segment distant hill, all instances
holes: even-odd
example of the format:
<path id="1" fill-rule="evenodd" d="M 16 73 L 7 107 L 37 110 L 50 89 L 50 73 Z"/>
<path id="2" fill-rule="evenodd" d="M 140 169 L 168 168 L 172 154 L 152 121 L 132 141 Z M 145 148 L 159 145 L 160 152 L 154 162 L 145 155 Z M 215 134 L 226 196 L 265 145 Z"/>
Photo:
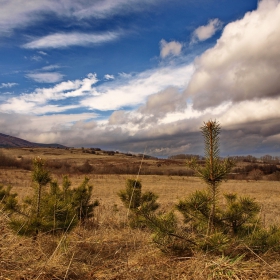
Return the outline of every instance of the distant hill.
<path id="1" fill-rule="evenodd" d="M 65 148 L 67 147 L 59 144 L 47 144 L 35 143 L 31 142 L 15 137 L 7 135 L 0 133 L 0 148 L 11 148 L 15 147 L 19 148 L 32 147 L 54 147 Z"/>

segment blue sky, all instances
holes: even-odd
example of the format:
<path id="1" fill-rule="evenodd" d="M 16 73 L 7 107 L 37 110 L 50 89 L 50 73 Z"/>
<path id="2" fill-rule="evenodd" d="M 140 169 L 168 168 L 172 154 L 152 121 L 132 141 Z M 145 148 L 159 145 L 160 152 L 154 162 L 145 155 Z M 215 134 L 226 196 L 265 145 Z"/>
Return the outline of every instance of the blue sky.
<path id="1" fill-rule="evenodd" d="M 245 1 L 211 0 L 57 0 L 0 0 L 0 114 L 1 132 L 34 142 L 55 143 L 79 147 L 97 147 L 128 152 L 145 152 L 157 156 L 166 156 L 182 153 L 203 153 L 203 141 L 199 129 L 205 120 L 216 119 L 222 125 L 221 144 L 221 154 L 226 155 L 251 154 L 256 155 L 268 154 L 279 155 L 280 141 L 280 47 L 280 0 Z"/>

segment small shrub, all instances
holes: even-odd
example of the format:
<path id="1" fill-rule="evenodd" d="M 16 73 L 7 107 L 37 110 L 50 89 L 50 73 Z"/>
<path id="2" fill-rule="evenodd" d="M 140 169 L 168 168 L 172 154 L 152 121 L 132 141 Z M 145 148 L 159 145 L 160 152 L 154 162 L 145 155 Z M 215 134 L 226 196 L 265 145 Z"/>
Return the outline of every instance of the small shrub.
<path id="1" fill-rule="evenodd" d="M 268 251 L 280 252 L 280 230 L 279 226 L 272 226 L 268 229 L 262 228 L 256 229 L 245 241 L 249 247 L 253 250 L 258 253 L 264 253 Z"/>
<path id="2" fill-rule="evenodd" d="M 141 202 L 141 191 L 142 185 L 140 181 L 131 179 L 127 179 L 126 184 L 126 189 L 124 190 L 119 191 L 118 195 L 122 201 L 126 208 L 134 210 L 138 208 L 140 206 Z"/>
<path id="3" fill-rule="evenodd" d="M 277 171 L 273 173 L 268 176 L 268 180 L 273 181 L 280 181 L 280 171 Z"/>
<path id="4" fill-rule="evenodd" d="M 0 166 L 3 167 L 12 167 L 14 168 L 18 166 L 18 163 L 19 161 L 11 157 L 4 155 L 1 151 L 0 154 Z"/>
<path id="5" fill-rule="evenodd" d="M 130 226 L 134 228 L 137 227 L 141 227 L 145 226 L 145 215 L 148 215 L 158 209 L 159 205 L 156 201 L 158 196 L 153 193 L 149 191 L 142 194 L 142 185 L 140 181 L 132 179 L 127 179 L 126 184 L 126 189 L 119 191 L 118 195 L 129 212 L 129 222 Z"/>
<path id="6" fill-rule="evenodd" d="M 208 229 L 208 224 L 210 215 L 211 207 L 211 198 L 210 194 L 206 191 L 197 191 L 188 197 L 183 200 L 180 200 L 178 204 L 175 206 L 178 211 L 181 212 L 184 218 L 184 222 L 189 225 L 192 230 L 206 234 Z"/>
<path id="7" fill-rule="evenodd" d="M 258 169 L 254 169 L 248 174 L 248 178 L 253 180 L 257 181 L 262 179 L 264 175 L 264 172 L 262 170 Z"/>
<path id="8" fill-rule="evenodd" d="M 79 172 L 87 174 L 92 172 L 93 171 L 93 167 L 91 165 L 88 160 L 87 160 L 84 164 L 78 167 Z"/>
<path id="9" fill-rule="evenodd" d="M 64 175 L 62 189 L 56 181 L 52 181 L 49 172 L 45 168 L 44 161 L 37 157 L 34 161 L 34 168 L 32 176 L 33 180 L 36 184 L 36 188 L 33 196 L 25 198 L 22 204 L 18 205 L 16 198 L 16 194 L 10 194 L 10 188 L 4 190 L 0 187 L 0 199 L 2 195 L 2 205 L 4 205 L 4 210 L 9 211 L 11 218 L 10 226 L 20 234 L 24 234 L 35 235 L 39 232 L 59 232 L 72 229 L 78 222 L 84 223 L 87 220 L 93 216 L 94 208 L 99 205 L 97 200 L 92 203 L 91 199 L 93 187 L 89 185 L 89 179 L 86 177 L 79 187 L 70 189 L 71 183 L 68 177 Z"/>
<path id="10" fill-rule="evenodd" d="M 12 194 L 11 191 L 12 187 L 10 186 L 9 186 L 5 188 L 4 187 L 3 185 L 0 185 L 0 200 L 4 211 L 13 212 L 18 211 L 18 202 L 16 198 L 17 196 L 17 194 Z"/>
<path id="11" fill-rule="evenodd" d="M 254 199 L 247 197 L 240 197 L 238 198 L 236 194 L 225 194 L 224 196 L 226 199 L 226 204 L 221 211 L 221 216 L 220 218 L 223 226 L 222 230 L 233 235 L 238 235 L 242 237 L 251 233 L 258 225 L 258 221 L 257 216 L 259 213 L 261 208 L 259 204 L 254 201 Z"/>
<path id="12" fill-rule="evenodd" d="M 40 216 L 41 198 L 42 191 L 42 187 L 46 186 L 51 180 L 51 177 L 49 171 L 44 168 L 45 161 L 38 157 L 33 160 L 33 168 L 32 179 L 37 185 L 37 191 L 36 189 L 37 194 L 37 198 L 36 215 L 38 217 Z"/>
<path id="13" fill-rule="evenodd" d="M 199 247 L 204 251 L 215 253 L 219 253 L 217 254 L 223 253 L 230 248 L 231 242 L 230 238 L 228 235 L 224 234 L 221 232 L 216 232 L 208 236 L 206 236 L 206 238 L 199 239 Z"/>
<path id="14" fill-rule="evenodd" d="M 93 211 L 95 207 L 99 205 L 98 199 L 91 203 L 91 199 L 93 188 L 92 186 L 88 184 L 89 180 L 89 178 L 85 177 L 84 180 L 79 187 L 69 191 L 67 192 L 71 192 L 69 194 L 72 208 L 76 211 L 76 214 L 79 220 L 79 221 L 83 222 L 87 219 L 93 217 Z"/>

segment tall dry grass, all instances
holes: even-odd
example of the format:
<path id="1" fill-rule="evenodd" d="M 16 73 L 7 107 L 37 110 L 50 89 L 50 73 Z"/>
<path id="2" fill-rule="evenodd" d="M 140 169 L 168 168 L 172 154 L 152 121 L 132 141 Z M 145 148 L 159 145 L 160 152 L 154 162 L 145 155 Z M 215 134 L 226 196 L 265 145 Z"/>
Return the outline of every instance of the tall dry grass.
<path id="1" fill-rule="evenodd" d="M 35 238 L 29 237 L 21 237 L 10 231 L 7 225 L 8 219 L 2 212 L 0 216 L 1 226 L 1 233 L 0 244 L 1 248 L 0 279 L 49 279 L 98 279 L 102 280 L 125 279 L 149 280 L 154 279 L 229 279 L 271 279 L 279 277 L 280 263 L 275 256 L 268 254 L 261 256 L 255 256 L 248 250 L 246 258 L 232 258 L 209 255 L 197 252 L 191 257 L 185 256 L 177 257 L 163 254 L 151 241 L 149 231 L 128 228 L 125 224 L 125 209 L 118 207 L 106 205 L 101 205 L 96 212 L 95 219 L 89 221 L 87 225 L 76 228 L 73 232 L 60 236 L 56 236 L 40 234 Z"/>
<path id="2" fill-rule="evenodd" d="M 256 255 L 248 248 L 242 248 L 245 255 L 239 258 L 215 256 L 200 252 L 196 252 L 191 256 L 175 256 L 163 254 L 151 241 L 151 236 L 148 230 L 131 229 L 126 225 L 127 211 L 117 196 L 118 191 L 124 188 L 126 179 L 137 177 L 132 175 L 112 174 L 113 175 L 92 173 L 88 175 L 93 186 L 93 199 L 99 199 L 101 205 L 95 209 L 95 216 L 86 225 L 80 226 L 62 236 L 41 234 L 35 237 L 23 237 L 17 235 L 8 228 L 9 217 L 0 210 L 0 279 L 22 280 L 37 279 L 106 279 L 110 280 L 123 279 L 130 280 L 171 279 L 175 280 L 194 279 L 280 279 L 280 261 L 279 256 L 268 252 L 262 255 Z M 280 224 L 280 182 L 274 181 L 247 181 L 230 180 L 221 185 L 221 192 L 235 192 L 241 195 L 248 195 L 254 197 L 262 206 L 260 218 L 266 226 L 275 223 Z M 198 178 L 185 176 L 172 176 L 144 175 L 140 173 L 143 191 L 150 190 L 159 195 L 159 201 L 162 210 L 170 210 L 178 200 L 197 190 L 205 189 L 205 185 Z M 9 169 L 0 169 L 0 184 L 13 186 L 13 191 L 18 193 L 20 199 L 32 193 L 31 171 L 19 169 Z M 57 158 L 81 164 L 88 155 L 77 154 L 69 159 L 69 151 L 63 151 L 58 150 L 56 155 L 52 154 L 44 154 L 51 159 Z M 73 186 L 78 186 L 84 180 L 84 173 L 68 173 Z M 64 173 L 53 173 L 53 177 L 61 184 Z M 21 154 L 25 158 L 31 153 L 37 155 L 38 151 L 23 150 Z M 175 167 L 166 165 L 166 169 Z"/>
<path id="3" fill-rule="evenodd" d="M 280 264 L 279 257 L 268 253 L 261 256 L 255 255 L 248 249 L 244 258 L 232 258 L 208 255 L 197 251 L 192 257 L 186 256 L 177 257 L 163 254 L 151 241 L 150 234 L 147 230 L 131 229 L 126 226 L 126 210 L 122 205 L 117 197 L 116 193 L 124 187 L 125 181 L 130 175 L 91 175 L 91 182 L 94 187 L 94 198 L 101 199 L 101 204 L 95 211 L 95 217 L 85 225 L 78 227 L 73 231 L 62 236 L 39 234 L 36 238 L 18 236 L 8 228 L 9 217 L 2 212 L 0 213 L 1 229 L 0 245 L 1 249 L 0 274 L 0 279 L 122 279 L 204 279 L 277 279 L 280 275 Z M 229 181 L 222 186 L 222 191 L 232 191 L 247 195 L 251 195 L 263 204 L 262 217 L 267 224 L 274 222 L 280 211 L 280 184 L 276 182 L 268 183 L 264 181 L 257 182 Z M 140 176 L 144 190 L 151 190 L 159 195 L 162 208 L 170 209 L 178 199 L 198 189 L 204 188 L 203 184 L 196 178 L 161 176 Z M 70 177 L 74 185 L 78 185 L 84 177 Z M 24 173 L 18 173 L 16 180 L 21 181 L 25 177 Z M 22 195 L 27 193 L 22 190 Z"/>

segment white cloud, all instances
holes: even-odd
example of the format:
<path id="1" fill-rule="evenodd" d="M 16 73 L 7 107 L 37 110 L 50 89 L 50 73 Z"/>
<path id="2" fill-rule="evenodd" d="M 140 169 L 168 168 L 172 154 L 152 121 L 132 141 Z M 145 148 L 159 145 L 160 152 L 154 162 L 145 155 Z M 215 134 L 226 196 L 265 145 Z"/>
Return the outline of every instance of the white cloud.
<path id="1" fill-rule="evenodd" d="M 114 75 L 112 75 L 106 74 L 105 76 L 104 74 L 104 79 L 109 80 L 114 80 L 115 79 Z"/>
<path id="2" fill-rule="evenodd" d="M 46 56 L 47 54 L 47 53 L 42 51 L 38 51 L 39 54 Z"/>
<path id="3" fill-rule="evenodd" d="M 10 114 L 0 113 L 1 118 L 0 123 L 3 130 L 6 134 L 16 136 L 33 142 L 44 143 L 56 143 L 67 144 L 67 142 L 70 144 L 66 139 L 69 135 L 69 132 L 75 123 L 79 122 L 88 121 L 93 119 L 97 117 L 97 115 L 93 113 L 71 114 L 57 114 L 41 116 L 21 114 L 20 113 L 14 114 Z M 73 136 L 77 133 L 78 129 L 75 129 Z M 67 135 L 66 137 L 63 135 Z"/>
<path id="4" fill-rule="evenodd" d="M 56 83 L 62 80 L 64 75 L 60 74 L 62 73 L 52 72 L 46 72 L 42 73 L 31 73 L 26 75 L 26 77 L 27 77 L 34 80 L 35 81 L 41 83 Z"/>
<path id="5" fill-rule="evenodd" d="M 29 110 L 35 115 L 40 115 L 49 114 L 66 112 L 67 110 L 71 110 L 79 108 L 79 106 L 77 105 L 67 105 L 63 106 L 59 105 L 43 105 L 37 106 L 37 104 L 31 103 L 32 105 L 32 109 Z M 18 110 L 18 112 L 24 113 L 28 110 L 24 109 L 26 110 Z"/>
<path id="6" fill-rule="evenodd" d="M 19 84 L 15 83 L 1 83 L 0 89 L 1 88 L 10 88 Z"/>
<path id="7" fill-rule="evenodd" d="M 176 56 L 180 55 L 182 47 L 182 44 L 178 42 L 175 41 L 167 42 L 163 39 L 160 42 L 160 56 L 163 58 L 168 57 L 166 56 L 172 55 Z"/>
<path id="8" fill-rule="evenodd" d="M 143 103 L 148 96 L 163 90 L 171 85 L 181 89 L 185 88 L 193 72 L 193 68 L 192 65 L 183 65 L 175 67 L 164 67 L 146 71 L 134 76 L 128 80 L 126 78 L 123 83 L 119 81 L 114 81 L 108 84 L 102 85 L 92 90 L 92 97 L 85 98 L 81 101 L 81 105 L 94 109 L 103 110 L 116 110 L 128 106 L 135 106 Z"/>
<path id="9" fill-rule="evenodd" d="M 82 80 L 78 80 L 63 82 L 59 84 L 52 88 L 39 88 L 34 92 L 30 94 L 25 94 L 20 96 L 20 98 L 25 100 L 35 102 L 42 103 L 52 100 L 61 100 L 73 97 L 77 97 L 81 96 L 86 95 L 91 91 L 91 86 L 98 81 L 96 74 L 89 73 L 87 77 Z"/>
<path id="10" fill-rule="evenodd" d="M 45 66 L 41 69 L 44 71 L 48 71 L 60 68 L 62 68 L 58 65 L 47 65 L 49 66 Z"/>
<path id="11" fill-rule="evenodd" d="M 109 32 L 97 34 L 93 34 L 73 32 L 74 33 L 57 33 L 45 36 L 41 38 L 32 41 L 28 43 L 23 45 L 22 47 L 30 49 L 54 48 L 66 48 L 72 46 L 84 46 L 94 44 L 100 44 L 116 40 L 121 36 L 122 32 Z"/>
<path id="12" fill-rule="evenodd" d="M 41 61 L 42 59 L 42 57 L 37 55 L 35 55 L 31 57 L 31 60 L 36 61 Z"/>
<path id="13" fill-rule="evenodd" d="M 103 18 L 112 17 L 113 15 L 120 14 L 130 13 L 134 11 L 140 11 L 148 8 L 155 3 L 159 2 L 159 0 L 108 0 L 98 1 L 78 0 L 74 1 L 70 0 L 24 0 L 24 6 L 20 0 L 12 0 L 6 1 L 0 0 L 1 7 L 0 20 L 0 32 L 1 36 L 8 35 L 16 28 L 24 28 L 36 22 L 44 20 L 50 13 L 55 14 L 61 18 L 78 19 L 94 17 L 95 18 Z"/>
<path id="14" fill-rule="evenodd" d="M 207 25 L 198 27 L 193 33 L 192 39 L 191 43 L 194 43 L 198 41 L 203 41 L 208 39 L 212 37 L 216 32 L 216 31 L 221 29 L 222 27 L 222 23 L 218 18 L 210 20 L 209 21 Z"/>
<path id="15" fill-rule="evenodd" d="M 54 104 L 50 105 L 49 102 L 55 102 L 69 98 L 80 97 L 84 95 L 88 95 L 91 90 L 91 86 L 98 82 L 96 75 L 90 73 L 87 77 L 82 80 L 78 80 L 72 81 L 62 82 L 56 85 L 52 88 L 37 88 L 34 92 L 30 93 L 21 94 L 20 96 L 10 98 L 0 105 L 0 112 L 17 112 L 29 114 L 31 112 L 34 114 L 40 114 L 44 113 L 53 112 L 63 112 L 63 111 L 75 108 L 79 108 L 80 106 L 76 101 L 73 105 L 71 104 L 64 106 Z"/>
<path id="16" fill-rule="evenodd" d="M 122 72 L 117 74 L 122 78 L 127 78 L 127 79 L 132 77 L 132 74 L 130 73 L 126 73 Z"/>
<path id="17" fill-rule="evenodd" d="M 223 102 L 228 101 L 239 102 L 243 100 L 251 100 L 279 96 L 280 92 L 280 7 L 279 1 L 269 0 L 265 0 L 260 2 L 257 10 L 248 13 L 241 19 L 231 23 L 226 26 L 221 37 L 213 48 L 209 49 L 196 60 L 195 65 L 196 70 L 191 80 L 188 88 L 186 94 L 193 99 L 194 108 L 206 108 L 210 106 L 215 106 Z"/>
<path id="18" fill-rule="evenodd" d="M 280 119 L 280 109 L 279 111 L 280 103 L 280 97 L 277 98 L 273 99 L 253 100 L 249 100 L 238 103 L 233 103 L 231 107 L 223 113 L 222 118 L 224 125 L 230 126 L 232 125 L 243 124 L 265 120 L 272 119 Z"/>
<path id="19" fill-rule="evenodd" d="M 184 111 L 177 111 L 173 112 L 171 111 L 163 118 L 157 123 L 162 124 L 168 124 L 172 123 L 174 124 L 181 121 L 185 121 L 200 120 L 201 123 L 209 118 L 217 118 L 223 121 L 223 125 L 228 125 L 229 123 L 225 121 L 226 115 L 233 111 L 235 111 L 235 108 L 233 107 L 231 102 L 227 102 L 213 108 L 208 108 L 204 110 L 198 110 L 194 109 L 192 104 L 188 104 Z M 189 131 L 197 131 L 198 127 L 193 126 L 189 126 Z"/>
<path id="20" fill-rule="evenodd" d="M 75 109 L 79 107 L 80 106 L 74 105 L 68 105 L 64 106 L 56 105 L 49 105 L 44 102 L 39 102 L 29 101 L 22 98 L 11 97 L 6 103 L 0 105 L 0 112 L 16 113 L 23 114 L 35 114 L 40 115 L 50 113 L 58 113 L 66 111 L 71 109 Z"/>
<path id="21" fill-rule="evenodd" d="M 130 13 L 136 11 L 142 11 L 148 8 L 150 8 L 148 7 L 160 1 L 158 0 L 107 0 L 99 1 L 92 3 L 91 3 L 90 7 L 87 7 L 83 9 L 80 9 L 73 14 L 79 18 L 95 17 L 96 18 L 105 18 L 110 17 L 117 14 L 123 14 Z"/>

